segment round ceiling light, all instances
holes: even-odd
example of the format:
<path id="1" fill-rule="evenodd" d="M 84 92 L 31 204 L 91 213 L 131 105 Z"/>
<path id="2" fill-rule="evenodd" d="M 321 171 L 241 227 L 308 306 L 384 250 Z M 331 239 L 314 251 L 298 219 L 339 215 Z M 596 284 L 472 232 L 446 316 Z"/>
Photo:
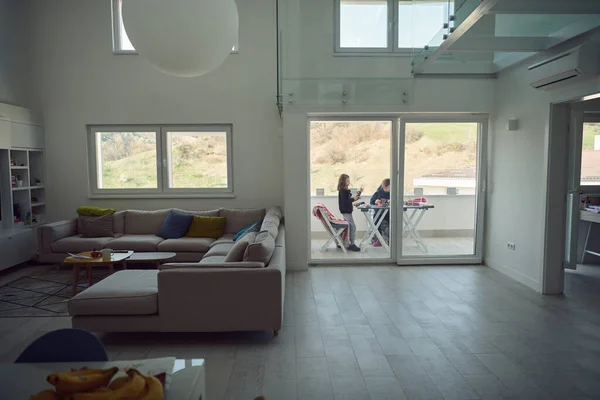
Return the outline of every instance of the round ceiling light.
<path id="1" fill-rule="evenodd" d="M 231 52 L 237 41 L 238 36 L 239 18 L 235 0 L 123 0 L 122 11 L 123 21 L 128 37 L 138 53 L 158 69 L 168 74 L 183 77 L 196 77 L 207 73 L 220 66 Z"/>

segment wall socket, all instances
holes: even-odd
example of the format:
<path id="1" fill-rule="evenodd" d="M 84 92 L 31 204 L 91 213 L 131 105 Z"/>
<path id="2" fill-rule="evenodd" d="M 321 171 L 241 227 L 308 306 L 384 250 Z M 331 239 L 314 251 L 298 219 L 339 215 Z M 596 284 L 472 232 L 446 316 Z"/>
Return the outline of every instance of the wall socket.
<path id="1" fill-rule="evenodd" d="M 516 250 L 516 247 L 515 243 L 511 242 L 509 242 L 508 241 L 507 246 L 509 250 L 514 250 L 512 251 Z"/>

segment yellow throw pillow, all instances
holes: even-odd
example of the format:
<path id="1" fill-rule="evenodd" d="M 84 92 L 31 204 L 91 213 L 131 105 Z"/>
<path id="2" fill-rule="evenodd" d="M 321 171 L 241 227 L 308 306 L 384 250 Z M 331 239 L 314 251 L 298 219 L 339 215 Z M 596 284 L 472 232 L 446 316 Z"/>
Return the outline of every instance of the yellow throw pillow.
<path id="1" fill-rule="evenodd" d="M 217 239 L 222 236 L 225 228 L 226 218 L 224 217 L 200 216 L 193 215 L 195 216 L 189 227 L 188 231 L 185 236 L 188 237 L 205 237 Z"/>
<path id="2" fill-rule="evenodd" d="M 80 215 L 89 216 L 103 216 L 105 215 L 114 213 L 116 210 L 113 208 L 102 208 L 90 206 L 82 206 L 77 209 L 77 213 Z"/>

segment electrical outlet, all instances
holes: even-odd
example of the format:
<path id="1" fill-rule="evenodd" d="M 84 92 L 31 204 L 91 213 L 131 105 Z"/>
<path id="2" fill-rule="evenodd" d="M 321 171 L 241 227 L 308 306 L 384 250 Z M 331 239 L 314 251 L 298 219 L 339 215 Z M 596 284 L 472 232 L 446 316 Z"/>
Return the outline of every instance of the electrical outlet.
<path id="1" fill-rule="evenodd" d="M 515 243 L 511 242 L 508 242 L 507 246 L 509 250 L 514 250 L 512 251 L 516 250 L 516 246 Z"/>

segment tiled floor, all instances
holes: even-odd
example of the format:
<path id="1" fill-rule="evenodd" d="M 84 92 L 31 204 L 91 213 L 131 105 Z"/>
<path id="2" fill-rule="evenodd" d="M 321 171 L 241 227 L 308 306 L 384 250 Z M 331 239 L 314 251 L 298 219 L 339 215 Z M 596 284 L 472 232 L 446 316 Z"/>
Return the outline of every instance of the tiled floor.
<path id="1" fill-rule="evenodd" d="M 218 334 L 121 334 L 101 335 L 112 359 L 131 359 L 169 355 L 189 358 L 206 357 L 208 400 L 249 399 L 264 393 L 268 399 L 526 399 L 599 399 L 600 393 L 600 267 L 580 267 L 576 273 L 567 273 L 566 296 L 542 296 L 490 269 L 483 267 L 347 267 L 343 268 L 314 268 L 307 272 L 289 273 L 286 281 L 285 326 L 278 337 L 272 338 L 267 332 Z M 68 318 L 0 318 L 0 361 L 12 362 L 25 345 L 44 332 L 69 325 Z"/>
<path id="2" fill-rule="evenodd" d="M 427 237 L 422 239 L 427 249 L 427 253 L 420 248 L 413 239 L 405 239 L 403 247 L 403 254 L 407 256 L 428 256 L 465 255 L 474 254 L 474 241 L 473 237 Z M 312 260 L 350 259 L 389 259 L 389 253 L 385 248 L 368 245 L 364 245 L 361 252 L 351 252 L 343 253 L 342 249 L 337 249 L 333 243 L 324 252 L 321 247 L 328 241 L 324 239 L 311 239 L 311 256 Z"/>

